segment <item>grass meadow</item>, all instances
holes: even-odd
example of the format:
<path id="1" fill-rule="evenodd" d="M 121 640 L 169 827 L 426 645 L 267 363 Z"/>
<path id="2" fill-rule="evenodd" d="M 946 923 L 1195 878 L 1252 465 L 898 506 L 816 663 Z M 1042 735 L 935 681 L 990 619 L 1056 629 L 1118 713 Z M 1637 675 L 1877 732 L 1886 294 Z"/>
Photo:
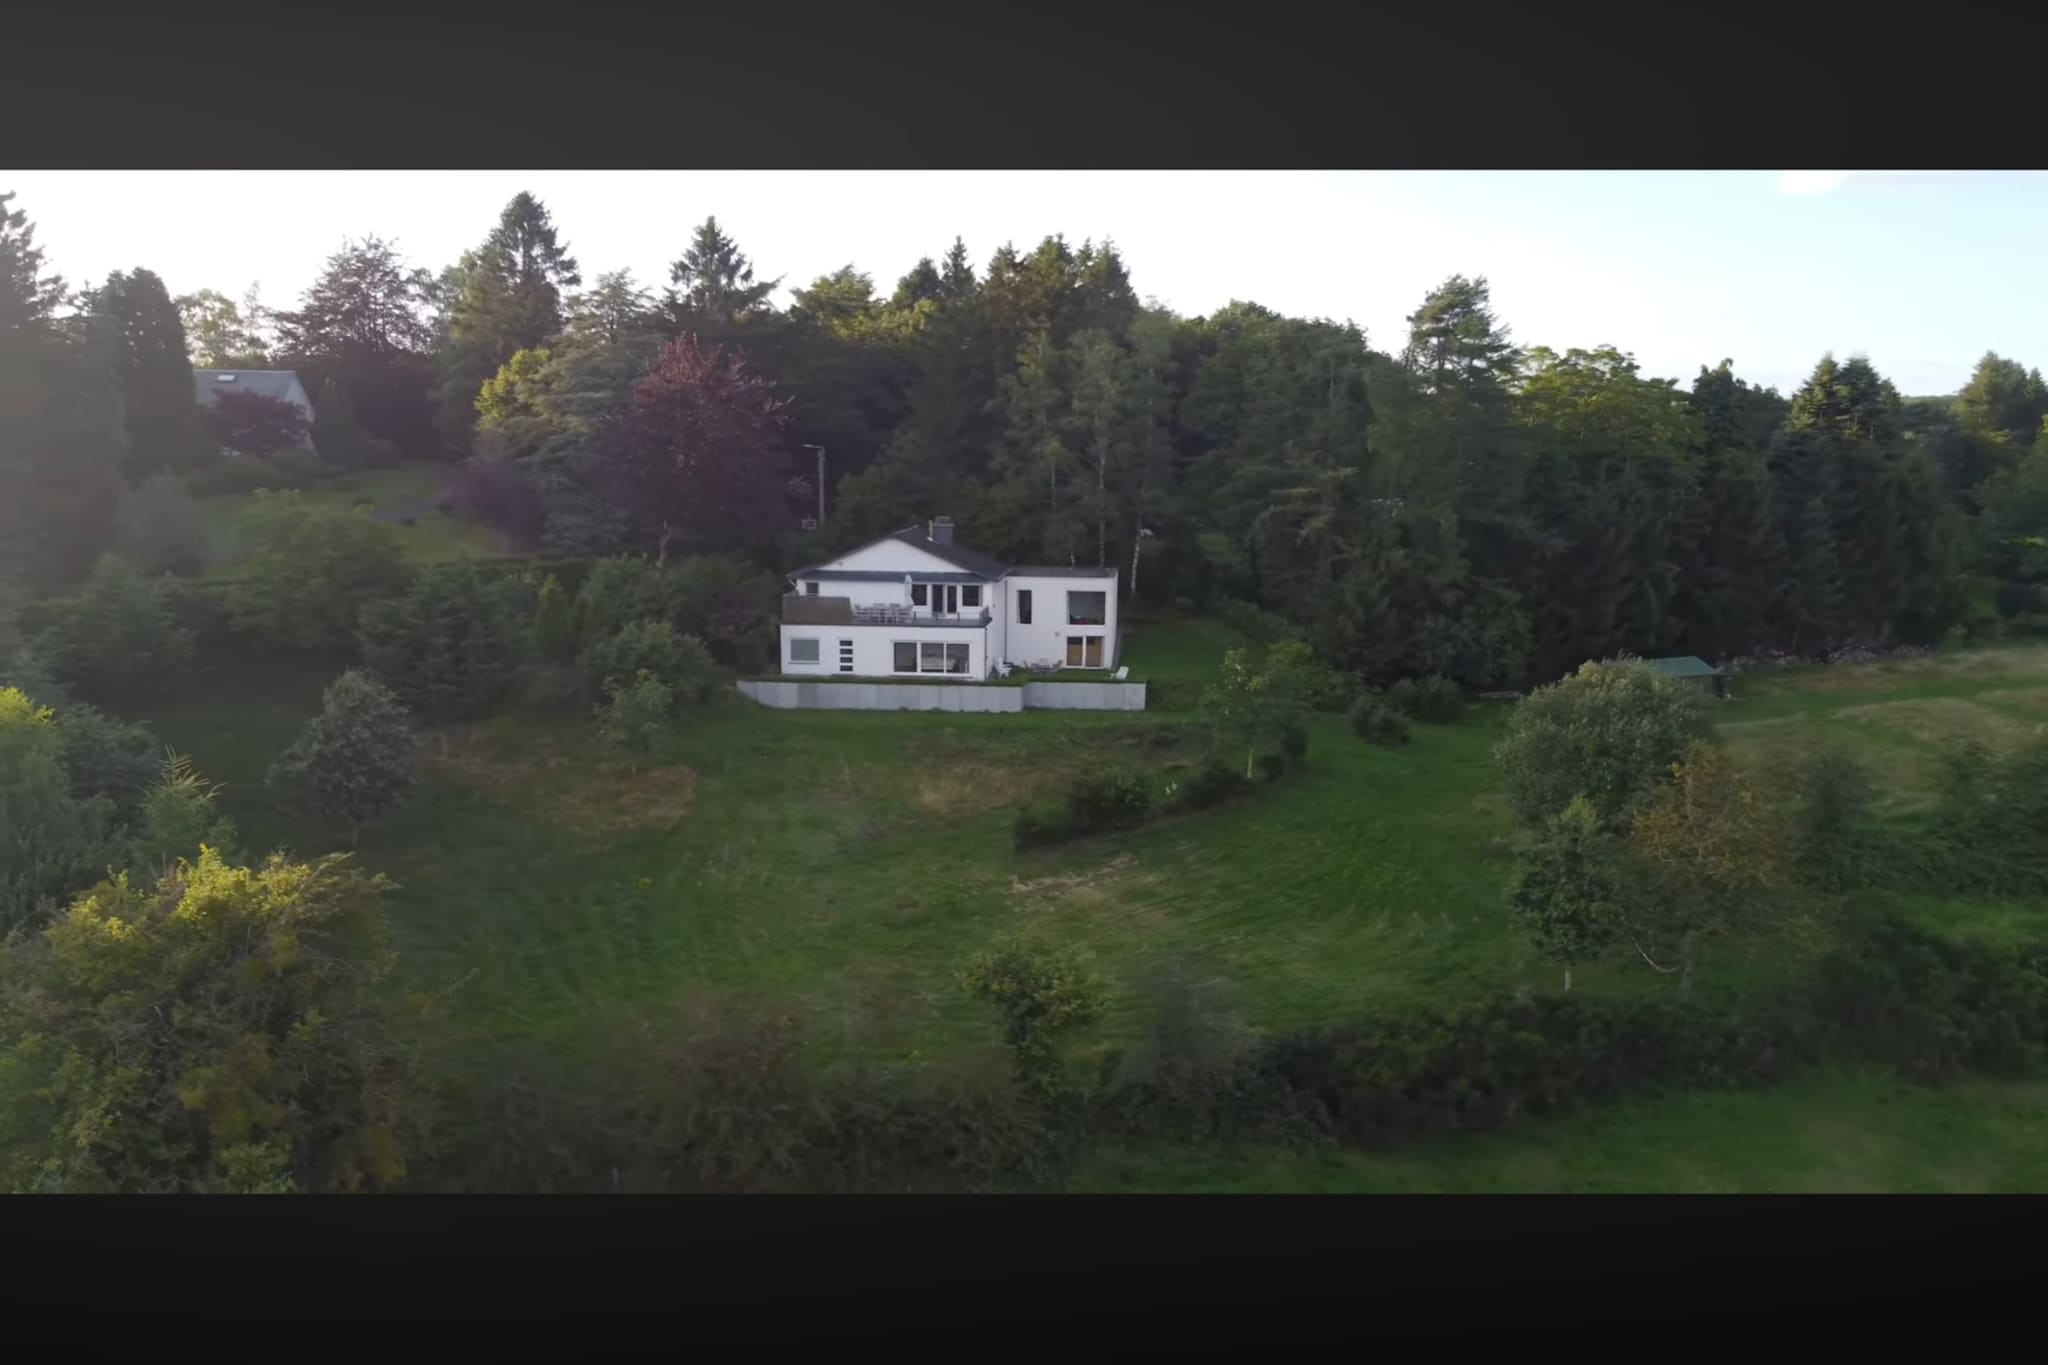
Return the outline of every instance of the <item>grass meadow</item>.
<path id="1" fill-rule="evenodd" d="M 1205 742 L 1187 714 L 784 712 L 732 697 L 678 723 L 659 762 L 630 773 L 602 751 L 580 710 L 512 714 L 432 741 L 424 781 L 402 809 L 363 828 L 359 858 L 398 883 L 389 905 L 405 986 L 445 997 L 458 1034 L 482 1045 L 522 1039 L 574 1061 L 597 1058 L 624 1031 L 701 1007 L 764 1010 L 798 1022 L 814 1065 L 863 1059 L 997 1065 L 994 1022 L 954 984 L 956 964 L 999 932 L 1027 927 L 1088 945 L 1123 1000 L 1090 1043 L 1105 1049 L 1137 1033 L 1149 983 L 1168 969 L 1196 978 L 1251 1027 L 1279 1030 L 1410 1004 L 1445 1006 L 1501 992 L 1557 990 L 1560 980 L 1508 921 L 1501 892 L 1511 865 L 1510 824 L 1489 754 L 1506 711 L 1482 705 L 1454 726 L 1418 726 L 1407 749 L 1384 751 L 1356 741 L 1337 715 L 1314 718 L 1308 769 L 1239 805 L 1049 850 L 1013 853 L 1008 832 L 1018 807 L 1107 764 L 1167 770 L 1196 761 Z M 1615 1109 L 1580 1121 L 1394 1155 L 1123 1154 L 1088 1169 L 1085 1189 L 1565 1189 L 2048 1188 L 2048 1158 L 2035 1138 L 2048 1087 L 1922 1091 L 1879 1076 L 1836 1076 L 1762 1095 L 1707 1095 Z M 1898 809 L 1924 800 L 1935 743 L 1952 733 L 2011 743 L 2048 719 L 2048 649 L 2007 648 L 1890 663 L 1743 675 L 1719 715 L 1724 740 L 1753 760 L 1830 730 L 1855 740 Z M 329 670 L 279 659 L 221 658 L 147 719 L 216 781 L 251 850 L 329 851 L 334 835 L 274 809 L 262 772 L 315 707 Z M 1126 658 L 1136 675 L 1199 685 L 1236 639 L 1212 620 L 1135 621 Z M 1917 898 L 1901 908 L 1943 931 L 2022 939 L 2048 937 L 2048 906 Z M 1705 962 L 1696 990 L 1743 992 L 1794 968 L 1812 944 L 1768 943 Z M 1576 972 L 1575 991 L 1651 992 L 1670 984 L 1624 965 Z"/>

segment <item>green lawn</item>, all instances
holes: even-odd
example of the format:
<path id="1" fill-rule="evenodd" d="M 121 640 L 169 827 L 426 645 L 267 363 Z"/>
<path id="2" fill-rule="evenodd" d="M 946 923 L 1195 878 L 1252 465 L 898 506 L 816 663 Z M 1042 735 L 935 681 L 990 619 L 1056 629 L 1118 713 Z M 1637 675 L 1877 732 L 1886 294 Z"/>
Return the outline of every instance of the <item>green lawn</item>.
<path id="1" fill-rule="evenodd" d="M 401 506 L 434 496 L 447 484 L 448 466 L 441 464 L 416 464 L 391 469 L 358 471 L 316 484 L 300 494 L 310 504 L 344 510 L 357 507 L 372 509 Z M 497 534 L 480 524 L 428 508 L 407 524 L 395 522 L 391 526 L 405 558 L 419 564 L 503 554 Z M 212 573 L 229 572 L 242 552 L 241 514 L 250 503 L 251 494 L 231 494 L 195 498 L 211 543 Z"/>
<path id="2" fill-rule="evenodd" d="M 1701 1093 L 1620 1106 L 1596 1115 L 1480 1138 L 1455 1139 L 1397 1152 L 1252 1153 L 1223 1157 L 1201 1152 L 1106 1156 L 1077 1174 L 1071 1188 L 1087 1191 L 1331 1193 L 1941 1193 L 2048 1192 L 2048 1082 L 1974 1083 L 1943 1089 L 1912 1086 L 1886 1074 L 1827 1075 L 1766 1092 Z"/>
<path id="3" fill-rule="evenodd" d="M 528 1038 L 574 1054 L 682 1005 L 731 1002 L 799 1018 L 815 1063 L 990 1058 L 995 1028 L 954 982 L 955 965 L 1001 930 L 1029 929 L 1089 946 L 1123 998 L 1091 1044 L 1103 1049 L 1136 1032 L 1148 981 L 1167 967 L 1194 974 L 1253 1027 L 1273 1029 L 1337 1020 L 1392 1006 L 1449 1006 L 1502 991 L 1554 991 L 1562 983 L 1508 920 L 1501 892 L 1510 867 L 1510 827 L 1489 754 L 1507 710 L 1480 705 L 1454 726 L 1416 726 L 1411 746 L 1390 752 L 1359 743 L 1336 715 L 1312 720 L 1309 769 L 1233 807 L 1023 856 L 1008 845 L 1014 812 L 1089 770 L 1193 764 L 1204 741 L 1185 713 L 897 713 L 767 710 L 733 696 L 678 725 L 662 764 L 629 774 L 599 749 L 582 711 L 504 716 L 446 741 L 408 805 L 363 829 L 360 858 L 398 883 L 390 907 L 406 985 L 450 994 L 455 1020 L 477 1038 Z M 1148 1185 L 1339 1181 L 1344 1188 L 1453 1187 L 1762 1187 L 1772 1178 L 1889 1181 L 1919 1149 L 1902 1133 L 1896 1155 L 1830 1168 L 1800 1157 L 1802 1134 L 1876 1093 L 1865 1080 L 1850 1088 L 1697 1098 L 1641 1130 L 1587 1128 L 1616 1153 L 1609 1162 L 1570 1158 L 1579 1129 L 1393 1157 L 1145 1163 Z M 218 660 L 151 718 L 165 740 L 193 754 L 255 846 L 325 852 L 335 836 L 279 814 L 260 786 L 263 770 L 313 708 L 331 669 L 274 660 Z M 1774 723 L 1836 726 L 1882 757 L 1913 739 L 1888 702 L 1946 700 L 2017 716 L 2032 669 L 2048 675 L 2048 651 L 2015 650 L 1903 665 L 1744 676 L 1720 719 L 1734 744 L 1762 753 Z M 1212 621 L 1137 620 L 1128 651 L 1133 670 L 1198 686 L 1236 637 Z M 1908 900 L 1913 915 L 1947 931 L 2016 940 L 2042 937 L 2048 912 L 2036 903 Z M 1657 1132 L 1739 1130 L 1747 1104 L 1782 1117 L 1788 1137 L 1696 1169 L 1693 1156 L 1658 1157 Z M 1825 945 L 1766 942 L 1708 959 L 1695 990 L 1745 992 L 1799 969 L 1801 953 Z M 1636 993 L 1671 989 L 1660 977 L 1619 964 L 1576 972 L 1575 991 Z M 1983 1182 L 2016 1180 L 1988 1149 Z"/>

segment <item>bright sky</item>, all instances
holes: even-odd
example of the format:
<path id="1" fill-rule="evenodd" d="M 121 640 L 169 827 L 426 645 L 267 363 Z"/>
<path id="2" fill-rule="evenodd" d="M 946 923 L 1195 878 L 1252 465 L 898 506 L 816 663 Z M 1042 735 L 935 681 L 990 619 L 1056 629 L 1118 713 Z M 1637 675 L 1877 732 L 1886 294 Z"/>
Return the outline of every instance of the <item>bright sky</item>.
<path id="1" fill-rule="evenodd" d="M 659 286 L 695 224 L 714 213 L 764 274 L 798 285 L 850 261 L 886 292 L 920 255 L 938 256 L 960 234 L 979 268 L 1004 240 L 1027 249 L 1049 232 L 1117 241 L 1139 292 L 1189 315 L 1247 298 L 1289 314 L 1353 319 L 1381 349 L 1399 349 L 1409 314 L 1430 287 L 1454 271 L 1490 277 L 1496 309 L 1520 342 L 1559 348 L 1613 343 L 1634 353 L 1647 372 L 1689 380 L 1699 367 L 1732 356 L 1739 375 L 1790 390 L 1825 351 L 1863 351 L 1908 394 L 1952 392 L 1987 349 L 2048 369 L 2048 261 L 2037 247 L 2048 212 L 2048 174 L 2027 172 L 425 172 L 0 172 L 0 190 L 17 190 L 53 266 L 75 284 L 141 264 L 159 272 L 174 294 L 210 286 L 237 298 L 254 281 L 270 306 L 289 306 L 343 237 L 374 232 L 395 240 L 411 261 L 437 271 L 485 235 L 506 199 L 524 187 L 544 199 L 586 274 L 629 266 L 643 284 Z"/>

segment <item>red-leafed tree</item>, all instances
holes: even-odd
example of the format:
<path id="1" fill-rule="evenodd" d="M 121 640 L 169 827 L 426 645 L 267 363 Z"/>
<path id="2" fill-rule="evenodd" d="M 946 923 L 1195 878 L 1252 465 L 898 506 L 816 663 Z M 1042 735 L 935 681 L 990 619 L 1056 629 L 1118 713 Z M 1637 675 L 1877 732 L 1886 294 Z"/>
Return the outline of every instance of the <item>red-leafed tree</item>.
<path id="1" fill-rule="evenodd" d="M 307 445 L 309 426 L 300 408 L 283 400 L 250 392 L 220 393 L 206 413 L 207 423 L 219 444 L 244 455 L 266 456 L 287 450 L 301 449 Z"/>
<path id="2" fill-rule="evenodd" d="M 787 433 L 787 399 L 776 395 L 772 382 L 750 371 L 743 354 L 718 346 L 702 347 L 694 334 L 687 333 L 668 343 L 635 389 L 629 413 L 603 444 L 599 458 L 622 501 L 664 555 L 671 539 L 681 535 L 703 544 L 734 545 L 763 540 L 790 524 L 805 488 L 796 476 Z"/>

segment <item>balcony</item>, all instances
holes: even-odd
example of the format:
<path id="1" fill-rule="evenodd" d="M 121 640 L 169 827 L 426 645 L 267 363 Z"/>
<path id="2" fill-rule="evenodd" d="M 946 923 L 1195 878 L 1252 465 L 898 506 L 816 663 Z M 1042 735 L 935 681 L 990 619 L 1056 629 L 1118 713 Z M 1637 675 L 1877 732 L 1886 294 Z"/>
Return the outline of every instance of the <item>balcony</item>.
<path id="1" fill-rule="evenodd" d="M 986 626 L 992 617 L 988 608 L 947 613 L 908 605 L 853 605 L 849 598 L 785 593 L 783 597 L 782 622 L 787 625 L 832 625 L 931 628 L 977 628 Z"/>

